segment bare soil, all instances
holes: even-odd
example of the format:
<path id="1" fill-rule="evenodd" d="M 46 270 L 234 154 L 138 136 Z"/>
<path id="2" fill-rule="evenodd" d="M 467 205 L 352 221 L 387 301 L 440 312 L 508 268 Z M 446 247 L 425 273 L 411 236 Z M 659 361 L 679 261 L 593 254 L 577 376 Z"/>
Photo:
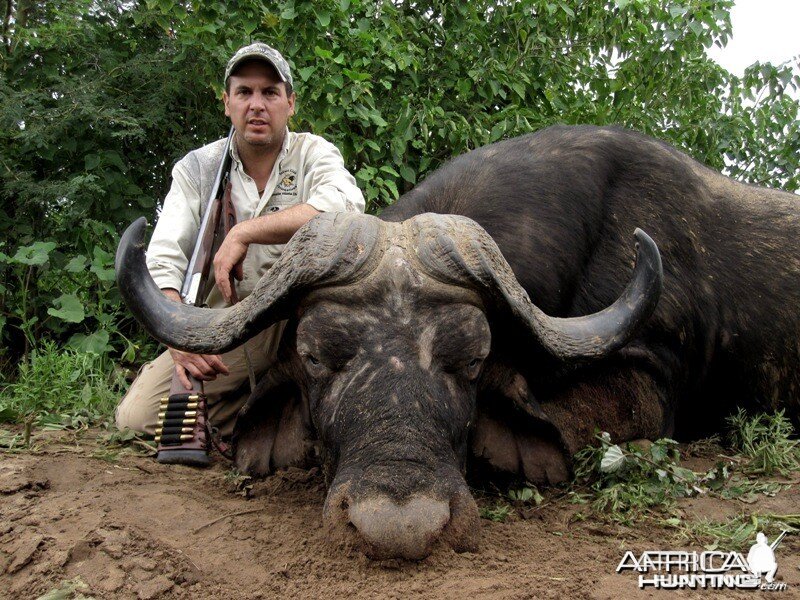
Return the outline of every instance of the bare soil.
<path id="1" fill-rule="evenodd" d="M 127 449 L 111 460 L 95 429 L 77 436 L 40 434 L 32 451 L 0 454 L 0 598 L 36 598 L 60 588 L 59 598 L 93 597 L 98 598 L 330 598 L 535 598 L 574 599 L 751 597 L 763 591 L 699 590 L 669 591 L 639 590 L 636 574 L 614 572 L 626 550 L 703 549 L 697 542 L 679 541 L 674 530 L 646 522 L 632 528 L 575 516 L 581 508 L 569 502 L 561 491 L 550 491 L 540 509 L 516 511 L 502 524 L 483 519 L 479 552 L 458 554 L 442 547 L 422 562 L 376 561 L 327 545 L 320 517 L 326 489 L 319 471 L 290 470 L 257 482 L 237 481 L 226 461 L 218 456 L 208 470 L 159 465 L 151 458 Z M 709 518 L 720 520 L 747 512 L 800 514 L 800 494 L 795 487 L 752 505 L 705 496 L 681 502 L 684 519 Z M 789 585 L 779 598 L 800 597 L 800 535 L 788 535 L 777 551 L 778 580 Z M 478 504 L 493 505 L 498 498 L 481 498 Z"/>

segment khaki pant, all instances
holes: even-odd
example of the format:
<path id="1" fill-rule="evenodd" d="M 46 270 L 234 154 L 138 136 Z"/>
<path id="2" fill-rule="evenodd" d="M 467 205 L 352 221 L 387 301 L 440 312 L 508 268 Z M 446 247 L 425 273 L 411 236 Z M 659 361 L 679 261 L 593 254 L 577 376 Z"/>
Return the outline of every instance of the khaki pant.
<path id="1" fill-rule="evenodd" d="M 116 409 L 116 424 L 119 429 L 128 428 L 151 435 L 155 432 L 161 398 L 168 396 L 175 364 L 167 350 L 153 361 L 145 364 Z M 248 370 L 243 345 L 220 356 L 230 372 L 229 376 L 219 375 L 215 380 L 204 382 L 204 390 L 207 397 L 208 415 L 211 426 L 218 428 L 222 435 L 227 436 L 232 433 L 237 414 L 250 394 Z M 245 343 L 257 381 L 275 361 L 279 342 L 286 322 L 280 322 L 265 330 Z"/>

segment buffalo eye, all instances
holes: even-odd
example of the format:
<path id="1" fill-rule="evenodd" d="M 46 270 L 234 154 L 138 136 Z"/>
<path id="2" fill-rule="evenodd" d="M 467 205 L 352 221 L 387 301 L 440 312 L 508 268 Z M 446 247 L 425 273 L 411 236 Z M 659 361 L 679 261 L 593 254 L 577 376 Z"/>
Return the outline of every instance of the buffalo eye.
<path id="1" fill-rule="evenodd" d="M 328 370 L 325 364 L 313 354 L 307 353 L 303 353 L 301 356 L 305 365 L 306 370 L 313 376 L 323 376 Z"/>
<path id="2" fill-rule="evenodd" d="M 472 380 L 478 377 L 483 363 L 484 362 L 482 358 L 475 358 L 468 363 L 466 370 L 468 378 Z"/>

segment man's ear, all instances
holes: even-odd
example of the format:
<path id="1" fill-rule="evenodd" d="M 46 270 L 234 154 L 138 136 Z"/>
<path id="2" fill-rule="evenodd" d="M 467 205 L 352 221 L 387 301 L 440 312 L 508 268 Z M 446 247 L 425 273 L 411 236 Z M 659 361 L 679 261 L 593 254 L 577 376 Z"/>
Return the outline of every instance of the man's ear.
<path id="1" fill-rule="evenodd" d="M 226 116 L 230 116 L 229 101 L 230 98 L 226 90 L 223 93 L 223 97 L 222 97 L 224 105 L 225 113 Z"/>
<path id="2" fill-rule="evenodd" d="M 531 392 L 525 378 L 513 368 L 490 360 L 482 374 L 478 397 L 476 422 L 471 434 L 470 446 L 473 457 L 473 471 L 484 476 L 499 473 L 536 484 L 555 484 L 566 480 L 570 477 L 571 459 L 560 431 L 550 420 Z"/>
<path id="3" fill-rule="evenodd" d="M 289 107 L 289 117 L 294 116 L 295 112 L 296 94 L 293 90 L 288 99 Z"/>

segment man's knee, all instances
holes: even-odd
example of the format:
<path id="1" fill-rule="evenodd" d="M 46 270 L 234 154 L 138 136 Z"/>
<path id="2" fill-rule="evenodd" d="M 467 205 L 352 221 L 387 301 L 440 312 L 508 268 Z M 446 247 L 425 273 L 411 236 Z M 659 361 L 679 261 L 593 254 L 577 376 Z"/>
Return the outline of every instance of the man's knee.
<path id="1" fill-rule="evenodd" d="M 152 362 L 144 365 L 117 407 L 115 413 L 115 423 L 118 429 L 128 428 L 138 432 L 151 435 L 155 433 L 160 398 L 168 394 L 170 380 L 169 375 L 172 365 L 166 361 L 164 355 Z"/>
<path id="2" fill-rule="evenodd" d="M 149 402 L 142 401 L 144 400 L 133 393 L 133 387 L 116 408 L 115 415 L 115 422 L 116 426 L 119 430 L 128 429 L 141 433 L 153 435 L 155 431 L 155 424 L 157 417 L 157 404 L 154 414 Z"/>

